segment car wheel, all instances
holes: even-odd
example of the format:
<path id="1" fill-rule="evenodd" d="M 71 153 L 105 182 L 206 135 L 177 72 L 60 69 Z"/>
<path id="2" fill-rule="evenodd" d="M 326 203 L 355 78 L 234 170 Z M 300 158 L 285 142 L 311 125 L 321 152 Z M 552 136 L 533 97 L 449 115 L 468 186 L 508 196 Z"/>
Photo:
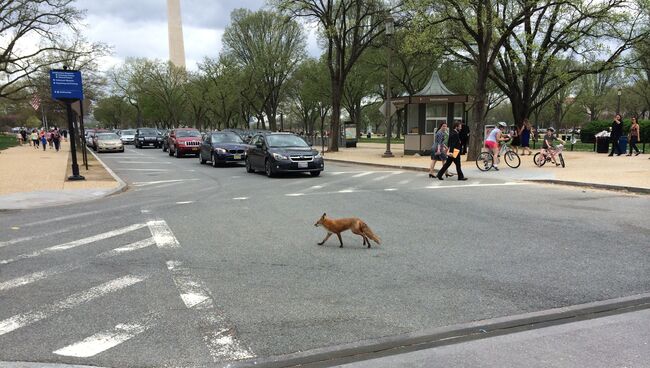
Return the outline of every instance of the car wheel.
<path id="1" fill-rule="evenodd" d="M 177 158 L 181 158 L 183 156 L 179 149 L 177 148 L 175 151 L 175 157 Z"/>
<path id="2" fill-rule="evenodd" d="M 252 167 L 249 159 L 247 158 L 245 162 L 246 171 L 249 173 L 254 173 L 255 171 Z"/>
<path id="3" fill-rule="evenodd" d="M 206 160 L 204 160 L 201 153 L 198 154 L 200 164 L 205 164 L 206 162 Z"/>
<path id="4" fill-rule="evenodd" d="M 125 150 L 123 149 L 118 152 L 124 153 Z"/>
<path id="5" fill-rule="evenodd" d="M 312 177 L 318 177 L 320 175 L 321 171 L 311 171 L 310 173 Z"/>
<path id="6" fill-rule="evenodd" d="M 265 162 L 265 174 L 269 177 L 273 177 L 275 173 L 274 173 L 270 160 L 267 159 Z"/>
<path id="7" fill-rule="evenodd" d="M 211 156 L 211 163 L 213 167 L 218 167 L 218 163 L 214 154 L 214 152 Z"/>

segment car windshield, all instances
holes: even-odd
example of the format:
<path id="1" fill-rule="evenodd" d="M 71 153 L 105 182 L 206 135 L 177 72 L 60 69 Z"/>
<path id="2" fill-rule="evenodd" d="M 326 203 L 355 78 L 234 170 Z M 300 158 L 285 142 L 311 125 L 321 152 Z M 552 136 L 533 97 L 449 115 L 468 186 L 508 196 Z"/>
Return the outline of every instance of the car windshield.
<path id="1" fill-rule="evenodd" d="M 215 143 L 243 143 L 242 139 L 237 135 L 235 134 L 213 134 L 212 137 L 212 142 Z"/>
<path id="2" fill-rule="evenodd" d="M 307 143 L 299 137 L 294 135 L 268 135 L 266 138 L 268 143 L 270 147 L 309 147 Z"/>
<path id="3" fill-rule="evenodd" d="M 124 130 L 120 133 L 123 135 L 133 135 L 135 134 L 135 130 Z"/>
<path id="4" fill-rule="evenodd" d="M 113 133 L 99 133 L 101 134 L 97 134 L 97 139 L 100 140 L 119 140 L 119 136 L 117 134 Z"/>
<path id="5" fill-rule="evenodd" d="M 201 135 L 199 131 L 187 130 L 179 130 L 181 131 L 177 131 L 176 136 L 179 137 L 200 137 Z"/>
<path id="6" fill-rule="evenodd" d="M 139 131 L 141 135 L 156 135 L 159 133 L 154 129 L 140 129 L 140 131 Z"/>

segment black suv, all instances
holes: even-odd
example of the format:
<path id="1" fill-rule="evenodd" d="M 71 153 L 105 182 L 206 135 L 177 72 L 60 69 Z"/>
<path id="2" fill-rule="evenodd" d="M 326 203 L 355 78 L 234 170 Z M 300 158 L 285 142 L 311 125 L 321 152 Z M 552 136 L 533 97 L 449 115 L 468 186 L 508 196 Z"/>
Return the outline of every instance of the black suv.
<path id="1" fill-rule="evenodd" d="M 151 145 L 159 149 L 162 145 L 162 138 L 158 130 L 153 128 L 138 128 L 135 133 L 134 142 L 136 148 L 140 148 Z"/>
<path id="2" fill-rule="evenodd" d="M 324 168 L 324 162 L 321 154 L 310 146 L 300 137 L 291 133 L 267 133 L 254 135 L 251 139 L 250 146 L 246 160 L 246 171 L 250 173 L 263 169 L 267 176 L 271 177 L 280 172 L 308 172 L 313 176 L 318 176 Z"/>

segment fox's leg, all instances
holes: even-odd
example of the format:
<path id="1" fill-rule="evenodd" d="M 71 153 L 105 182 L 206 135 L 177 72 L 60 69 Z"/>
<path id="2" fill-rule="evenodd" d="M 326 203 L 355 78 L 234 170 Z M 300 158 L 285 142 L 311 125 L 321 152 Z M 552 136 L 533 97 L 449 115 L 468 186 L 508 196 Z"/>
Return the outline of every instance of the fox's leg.
<path id="1" fill-rule="evenodd" d="M 355 234 L 360 235 L 363 239 L 363 245 L 366 245 L 366 242 L 370 243 L 369 242 L 369 241 L 361 229 L 357 229 L 353 228 L 350 230 Z"/>
<path id="2" fill-rule="evenodd" d="M 325 241 L 327 241 L 332 234 L 331 232 L 328 232 L 325 238 L 320 243 L 316 243 L 319 245 L 323 245 Z"/>
<path id="3" fill-rule="evenodd" d="M 342 239 L 340 233 L 335 234 L 337 235 L 340 242 L 340 247 L 343 247 Z"/>

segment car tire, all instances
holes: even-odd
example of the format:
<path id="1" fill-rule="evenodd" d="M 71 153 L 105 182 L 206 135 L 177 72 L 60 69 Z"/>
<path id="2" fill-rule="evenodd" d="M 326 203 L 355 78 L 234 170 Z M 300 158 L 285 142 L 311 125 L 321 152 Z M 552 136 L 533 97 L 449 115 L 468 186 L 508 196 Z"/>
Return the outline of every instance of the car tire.
<path id="1" fill-rule="evenodd" d="M 123 153 L 124 153 L 125 150 L 123 149 L 118 152 Z"/>
<path id="2" fill-rule="evenodd" d="M 246 171 L 249 173 L 254 173 L 255 171 L 252 166 L 249 159 L 247 158 L 245 162 Z"/>
<path id="3" fill-rule="evenodd" d="M 321 173 L 321 171 L 311 171 L 310 173 L 312 177 L 318 177 Z"/>
<path id="4" fill-rule="evenodd" d="M 265 162 L 265 173 L 269 178 L 274 176 L 275 174 L 272 167 L 270 160 L 267 159 Z"/>
<path id="5" fill-rule="evenodd" d="M 175 151 L 175 157 L 180 159 L 181 157 L 182 159 L 183 155 L 178 148 Z"/>
<path id="6" fill-rule="evenodd" d="M 215 156 L 214 153 L 211 156 L 211 162 L 212 166 L 216 168 L 217 167 L 219 166 Z"/>
<path id="7" fill-rule="evenodd" d="M 205 164 L 206 162 L 206 160 L 204 160 L 201 153 L 198 154 L 200 164 Z"/>

